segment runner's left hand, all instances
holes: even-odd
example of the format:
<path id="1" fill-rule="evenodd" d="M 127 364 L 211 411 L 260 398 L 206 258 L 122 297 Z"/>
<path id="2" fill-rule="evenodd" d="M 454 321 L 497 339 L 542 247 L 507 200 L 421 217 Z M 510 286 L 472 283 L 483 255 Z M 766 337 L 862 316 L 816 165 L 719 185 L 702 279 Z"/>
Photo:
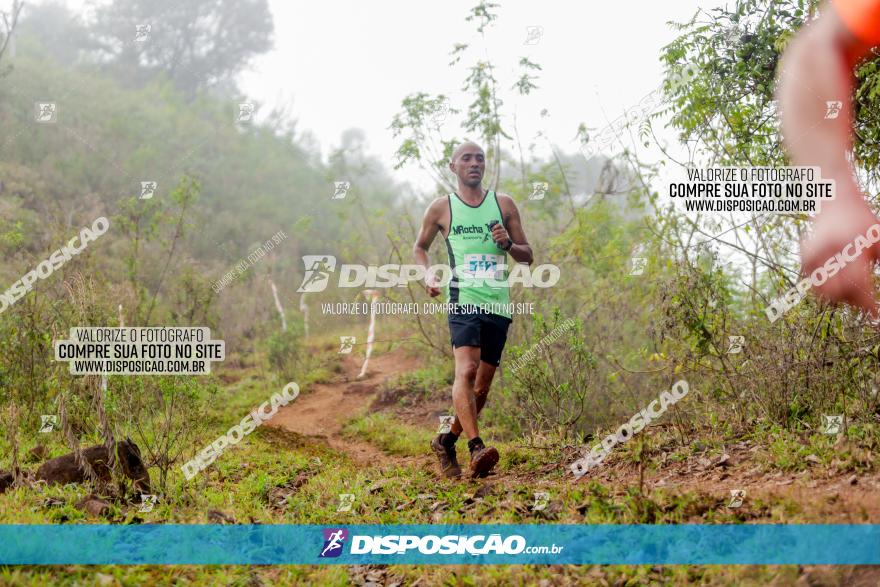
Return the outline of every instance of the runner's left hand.
<path id="1" fill-rule="evenodd" d="M 500 222 L 492 227 L 492 237 L 497 246 L 501 247 L 504 246 L 506 247 L 511 240 L 507 231 Z"/>

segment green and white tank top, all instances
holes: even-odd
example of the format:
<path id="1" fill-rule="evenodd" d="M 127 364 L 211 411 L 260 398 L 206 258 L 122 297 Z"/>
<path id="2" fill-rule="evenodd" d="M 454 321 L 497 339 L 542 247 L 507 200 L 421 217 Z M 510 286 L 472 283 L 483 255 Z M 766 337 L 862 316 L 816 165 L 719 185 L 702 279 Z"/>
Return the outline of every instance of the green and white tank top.
<path id="1" fill-rule="evenodd" d="M 446 239 L 449 264 L 453 269 L 452 279 L 446 287 L 447 301 L 451 303 L 481 305 L 492 305 L 486 309 L 494 314 L 510 318 L 509 307 L 509 290 L 506 252 L 498 247 L 492 239 L 489 225 L 492 220 L 501 222 L 502 216 L 495 191 L 488 191 L 479 206 L 472 206 L 466 203 L 456 194 L 448 195 L 450 214 L 449 230 Z"/>

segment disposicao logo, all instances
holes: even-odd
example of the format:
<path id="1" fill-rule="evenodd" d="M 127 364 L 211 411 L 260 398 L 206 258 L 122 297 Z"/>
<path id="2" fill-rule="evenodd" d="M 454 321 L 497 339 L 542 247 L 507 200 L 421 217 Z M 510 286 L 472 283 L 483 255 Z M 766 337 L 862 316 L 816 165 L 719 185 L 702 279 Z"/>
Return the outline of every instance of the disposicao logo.
<path id="1" fill-rule="evenodd" d="M 348 530 L 340 528 L 323 528 L 324 542 L 323 548 L 319 556 L 321 558 L 337 557 L 342 554 L 344 542 L 348 537 Z"/>
<path id="2" fill-rule="evenodd" d="M 323 529 L 324 545 L 319 558 L 338 557 L 343 553 L 345 541 L 350 541 L 349 555 L 405 555 L 413 552 L 423 555 L 461 555 L 466 554 L 471 556 L 498 555 L 540 554 L 558 555 L 565 548 L 556 544 L 528 546 L 525 537 L 518 535 L 503 536 L 498 534 L 468 536 L 464 535 L 428 535 L 424 536 L 410 535 L 350 535 L 348 530 L 341 528 Z"/>
<path id="3" fill-rule="evenodd" d="M 324 291 L 328 284 L 330 275 L 335 271 L 336 265 L 336 258 L 331 255 L 308 255 L 303 257 L 303 261 L 306 269 L 306 273 L 300 288 L 296 291 L 299 293 L 316 293 Z"/>
<path id="4" fill-rule="evenodd" d="M 386 264 L 382 265 L 342 264 L 337 267 L 336 257 L 329 255 L 309 255 L 303 257 L 305 272 L 302 283 L 298 289 L 297 293 L 319 293 L 326 290 L 334 273 L 338 273 L 338 288 L 368 288 L 405 287 L 412 282 L 424 280 L 427 274 L 437 278 L 439 287 L 444 287 L 461 275 L 470 279 L 458 283 L 458 287 L 484 287 L 501 288 L 519 285 L 523 287 L 549 288 L 555 286 L 560 277 L 560 268 L 551 264 L 542 264 L 532 269 L 526 264 L 516 262 L 511 266 L 501 263 L 491 263 L 490 276 L 471 275 L 478 268 L 467 262 L 453 267 L 443 264 L 437 264 L 427 268 L 417 264 Z M 494 275 L 501 274 L 510 271 L 506 278 L 496 279 Z M 485 259 L 493 255 L 480 255 Z"/>

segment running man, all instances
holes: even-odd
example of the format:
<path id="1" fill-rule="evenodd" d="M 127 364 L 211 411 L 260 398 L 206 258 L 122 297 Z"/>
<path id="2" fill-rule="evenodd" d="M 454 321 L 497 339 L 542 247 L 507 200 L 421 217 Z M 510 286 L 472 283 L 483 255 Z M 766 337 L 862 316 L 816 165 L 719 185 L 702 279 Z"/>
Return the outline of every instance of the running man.
<path id="1" fill-rule="evenodd" d="M 434 438 L 430 446 L 439 459 L 441 474 L 446 477 L 460 477 L 461 469 L 457 461 L 455 444 L 462 431 L 467 436 L 470 455 L 470 473 L 472 477 L 486 476 L 499 460 L 496 448 L 485 446 L 479 435 L 477 418 L 483 407 L 504 347 L 512 317 L 506 308 L 495 306 L 509 304 L 509 290 L 506 284 L 498 286 L 507 276 L 498 267 L 507 264 L 507 253 L 515 262 L 531 264 L 534 256 L 524 233 L 518 209 L 512 197 L 484 189 L 481 184 L 485 170 L 485 153 L 478 145 L 466 141 L 454 151 L 449 166 L 457 177 L 458 192 L 435 200 L 429 205 L 413 250 L 416 262 L 426 269 L 426 292 L 433 298 L 441 293 L 438 276 L 430 273 L 428 251 L 438 232 L 443 235 L 453 276 L 446 288 L 447 302 L 455 305 L 448 318 L 455 363 L 455 378 L 453 386 L 453 405 L 456 415 L 450 431 Z"/>
<path id="2" fill-rule="evenodd" d="M 298 291 L 305 293 L 309 292 L 308 287 L 314 282 L 322 282 L 328 279 L 331 272 L 328 264 L 329 258 L 325 257 L 320 260 L 313 263 L 312 267 L 306 269 L 311 272 L 309 276 L 302 283 Z"/>
<path id="3" fill-rule="evenodd" d="M 343 530 L 338 530 L 337 532 L 331 533 L 327 541 L 327 545 L 325 549 L 321 552 L 320 557 L 324 557 L 327 556 L 328 552 L 334 551 L 342 548 Z"/>
<path id="4" fill-rule="evenodd" d="M 802 29 L 787 48 L 780 67 L 778 94 L 785 145 L 795 166 L 820 166 L 822 177 L 836 180 L 836 197 L 832 202 L 822 202 L 821 210 L 814 220 L 813 235 L 802 244 L 803 273 L 809 274 L 852 243 L 855 237 L 880 221 L 868 204 L 855 180 L 847 155 L 853 147 L 853 116 L 852 95 L 854 87 L 853 67 L 874 46 L 880 45 L 880 0 L 836 0 L 822 5 L 820 17 Z M 880 255 L 880 248 L 875 245 L 868 249 L 817 288 L 820 294 L 834 301 L 843 301 L 860 307 L 873 316 L 878 315 L 871 269 Z M 843 103 L 839 113 L 829 114 L 829 109 L 836 110 L 837 102 Z"/>

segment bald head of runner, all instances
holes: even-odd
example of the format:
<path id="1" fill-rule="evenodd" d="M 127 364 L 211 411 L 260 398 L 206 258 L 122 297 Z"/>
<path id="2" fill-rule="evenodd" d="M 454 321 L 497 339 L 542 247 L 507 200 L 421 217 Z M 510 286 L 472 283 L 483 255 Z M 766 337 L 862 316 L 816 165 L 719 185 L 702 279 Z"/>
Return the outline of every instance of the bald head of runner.
<path id="1" fill-rule="evenodd" d="M 466 186 L 472 188 L 480 186 L 485 170 L 485 154 L 482 148 L 475 143 L 469 141 L 458 146 L 453 153 L 449 165 L 450 170 L 456 174 L 460 185 Z"/>

